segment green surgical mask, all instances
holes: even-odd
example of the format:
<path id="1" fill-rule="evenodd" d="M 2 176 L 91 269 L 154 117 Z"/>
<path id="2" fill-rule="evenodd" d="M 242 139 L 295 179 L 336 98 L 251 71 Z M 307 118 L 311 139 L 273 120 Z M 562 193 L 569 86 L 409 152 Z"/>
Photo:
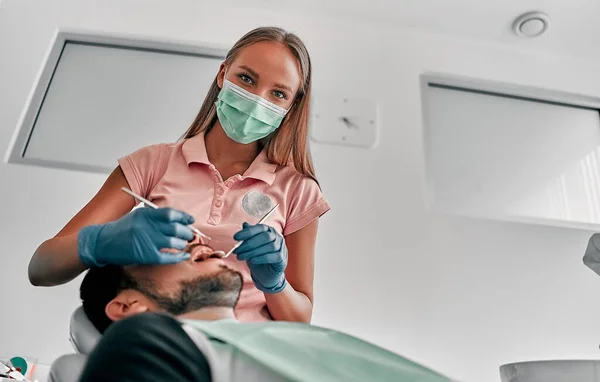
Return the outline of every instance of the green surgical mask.
<path id="1" fill-rule="evenodd" d="M 216 101 L 216 110 L 219 121 L 228 137 L 239 143 L 248 144 L 266 137 L 278 128 L 287 113 L 287 110 L 264 99 L 234 84 L 226 79 Z"/>

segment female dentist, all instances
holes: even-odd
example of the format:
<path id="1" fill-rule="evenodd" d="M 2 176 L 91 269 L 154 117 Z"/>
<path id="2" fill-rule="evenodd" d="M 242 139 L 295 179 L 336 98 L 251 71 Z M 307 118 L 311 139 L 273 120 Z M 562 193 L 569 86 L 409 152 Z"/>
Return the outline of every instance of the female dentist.
<path id="1" fill-rule="evenodd" d="M 317 184 L 308 146 L 308 125 L 311 88 L 311 65 L 309 55 L 302 41 L 296 36 L 278 28 L 263 27 L 253 30 L 240 39 L 227 54 L 196 118 L 179 143 L 144 147 L 119 160 L 119 164 L 93 199 L 54 237 L 42 243 L 29 263 L 29 279 L 33 285 L 48 286 L 66 283 L 88 268 L 107 265 L 170 264 L 188 260 L 191 255 L 182 252 L 193 233 L 187 225 L 192 224 L 211 238 L 210 245 L 215 249 L 227 252 L 238 240 L 244 242 L 224 261 L 244 275 L 244 286 L 235 312 L 240 321 L 280 320 L 310 322 L 312 314 L 314 263 L 314 250 L 319 218 L 330 209 Z M 141 208 L 130 212 L 136 203 L 133 198 L 122 191 L 123 186 L 159 205 L 159 209 Z M 265 224 L 255 224 L 276 204 L 280 204 Z"/>

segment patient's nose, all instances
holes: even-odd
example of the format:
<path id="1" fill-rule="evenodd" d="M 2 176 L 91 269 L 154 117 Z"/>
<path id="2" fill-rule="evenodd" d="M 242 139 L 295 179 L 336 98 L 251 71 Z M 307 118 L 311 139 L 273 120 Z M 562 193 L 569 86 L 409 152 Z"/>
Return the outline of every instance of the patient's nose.
<path id="1" fill-rule="evenodd" d="M 202 242 L 200 236 L 198 234 L 194 233 L 194 236 L 192 240 L 188 242 L 191 245 L 197 244 L 201 244 Z"/>

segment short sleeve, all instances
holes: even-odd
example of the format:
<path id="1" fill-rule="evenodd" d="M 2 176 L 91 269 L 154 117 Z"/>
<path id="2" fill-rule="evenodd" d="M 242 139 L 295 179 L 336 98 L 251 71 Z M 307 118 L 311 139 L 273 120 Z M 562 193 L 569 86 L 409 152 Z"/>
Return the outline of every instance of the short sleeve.
<path id="1" fill-rule="evenodd" d="M 292 194 L 289 205 L 286 222 L 283 232 L 284 236 L 291 234 L 303 228 L 326 213 L 330 210 L 330 205 L 324 197 L 316 181 L 308 177 L 303 176 L 292 191 Z"/>
<path id="2" fill-rule="evenodd" d="M 156 174 L 158 169 L 162 167 L 162 161 L 166 158 L 163 158 L 164 144 L 158 144 L 144 147 L 130 154 L 119 159 L 118 162 L 132 191 L 146 198 L 152 189 L 158 181 Z"/>

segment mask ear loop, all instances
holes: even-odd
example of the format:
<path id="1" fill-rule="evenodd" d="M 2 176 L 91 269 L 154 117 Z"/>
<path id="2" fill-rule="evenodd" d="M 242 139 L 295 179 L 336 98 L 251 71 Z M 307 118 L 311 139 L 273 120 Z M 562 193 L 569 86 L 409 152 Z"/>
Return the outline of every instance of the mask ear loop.
<path id="1" fill-rule="evenodd" d="M 221 90 L 222 90 L 224 86 L 225 82 L 227 79 L 227 74 L 228 66 L 225 62 L 225 65 L 223 79 L 223 85 L 218 88 Z M 217 82 L 217 87 L 218 85 L 218 80 Z"/>

